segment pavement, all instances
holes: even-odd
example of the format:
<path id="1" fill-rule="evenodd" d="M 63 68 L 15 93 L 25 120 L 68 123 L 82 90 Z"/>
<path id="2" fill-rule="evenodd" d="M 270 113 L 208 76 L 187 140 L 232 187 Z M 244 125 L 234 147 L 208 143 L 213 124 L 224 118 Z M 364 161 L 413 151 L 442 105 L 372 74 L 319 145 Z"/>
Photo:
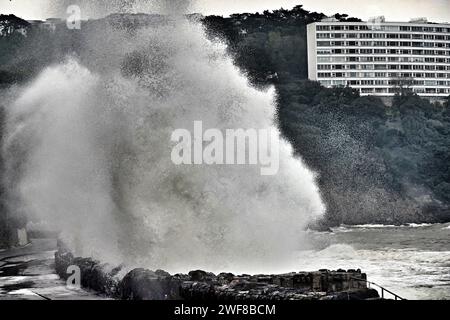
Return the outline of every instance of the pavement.
<path id="1" fill-rule="evenodd" d="M 30 244 L 24 247 L 0 251 L 0 300 L 104 300 L 108 299 L 94 292 L 78 288 L 67 287 L 66 282 L 57 275 L 54 268 L 54 254 L 56 250 L 56 239 L 32 239 Z"/>

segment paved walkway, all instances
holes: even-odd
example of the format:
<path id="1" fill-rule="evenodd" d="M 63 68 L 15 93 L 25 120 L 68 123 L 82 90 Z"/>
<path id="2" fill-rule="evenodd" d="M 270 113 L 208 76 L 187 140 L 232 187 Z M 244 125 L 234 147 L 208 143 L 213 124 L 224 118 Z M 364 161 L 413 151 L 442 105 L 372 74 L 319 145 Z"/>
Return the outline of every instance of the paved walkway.
<path id="1" fill-rule="evenodd" d="M 66 283 L 55 273 L 54 266 L 54 254 L 56 250 L 56 239 L 34 239 L 30 245 L 5 251 L 0 251 L 0 300 L 92 300 L 105 299 L 97 294 L 81 289 L 70 289 L 66 287 Z"/>

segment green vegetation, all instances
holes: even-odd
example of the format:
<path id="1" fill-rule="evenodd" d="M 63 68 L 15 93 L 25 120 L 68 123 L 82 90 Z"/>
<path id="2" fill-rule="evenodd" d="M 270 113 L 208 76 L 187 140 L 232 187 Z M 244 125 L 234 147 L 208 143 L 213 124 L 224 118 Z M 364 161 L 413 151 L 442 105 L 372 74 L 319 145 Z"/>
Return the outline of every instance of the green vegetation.
<path id="1" fill-rule="evenodd" d="M 450 147 L 450 121 L 448 109 L 431 103 L 414 95 L 396 97 L 392 107 L 386 107 L 380 99 L 373 97 L 361 97 L 349 88 L 324 89 L 314 82 L 302 81 L 293 84 L 279 86 L 279 120 L 283 132 L 309 166 L 320 174 L 319 183 L 325 200 L 328 206 L 327 219 L 333 224 L 348 223 L 395 223 L 449 221 L 450 185 L 449 165 Z"/>

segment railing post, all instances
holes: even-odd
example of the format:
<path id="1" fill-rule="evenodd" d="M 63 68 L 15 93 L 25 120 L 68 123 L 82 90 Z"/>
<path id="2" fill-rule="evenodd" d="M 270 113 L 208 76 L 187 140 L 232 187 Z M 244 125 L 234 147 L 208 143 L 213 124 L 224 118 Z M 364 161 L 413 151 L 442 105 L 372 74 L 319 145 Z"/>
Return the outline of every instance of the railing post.
<path id="1" fill-rule="evenodd" d="M 389 290 L 388 290 L 381 286 L 375 283 L 366 280 L 360 279 L 356 279 L 355 277 L 356 280 L 361 281 L 366 283 L 369 289 L 370 289 L 373 287 L 381 289 L 381 298 L 384 299 L 385 294 L 385 291 L 392 295 L 396 301 L 399 300 L 405 300 L 405 299 L 401 297 Z"/>

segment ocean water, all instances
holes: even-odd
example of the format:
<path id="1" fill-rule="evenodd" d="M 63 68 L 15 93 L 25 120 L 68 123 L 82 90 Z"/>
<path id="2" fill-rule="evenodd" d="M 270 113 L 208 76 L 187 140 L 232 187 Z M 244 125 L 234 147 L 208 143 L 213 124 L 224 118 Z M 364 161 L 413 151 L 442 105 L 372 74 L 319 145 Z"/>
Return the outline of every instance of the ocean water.
<path id="1" fill-rule="evenodd" d="M 311 248 L 300 251 L 298 259 L 300 266 L 300 270 L 310 271 L 324 268 L 331 269 L 360 269 L 368 275 L 368 280 L 378 284 L 406 299 L 430 299 L 435 300 L 450 299 L 450 224 L 412 224 L 405 226 L 384 226 L 378 225 L 344 226 L 333 229 L 333 232 L 309 232 L 311 239 Z M 391 298 L 388 294 L 385 298 Z"/>

